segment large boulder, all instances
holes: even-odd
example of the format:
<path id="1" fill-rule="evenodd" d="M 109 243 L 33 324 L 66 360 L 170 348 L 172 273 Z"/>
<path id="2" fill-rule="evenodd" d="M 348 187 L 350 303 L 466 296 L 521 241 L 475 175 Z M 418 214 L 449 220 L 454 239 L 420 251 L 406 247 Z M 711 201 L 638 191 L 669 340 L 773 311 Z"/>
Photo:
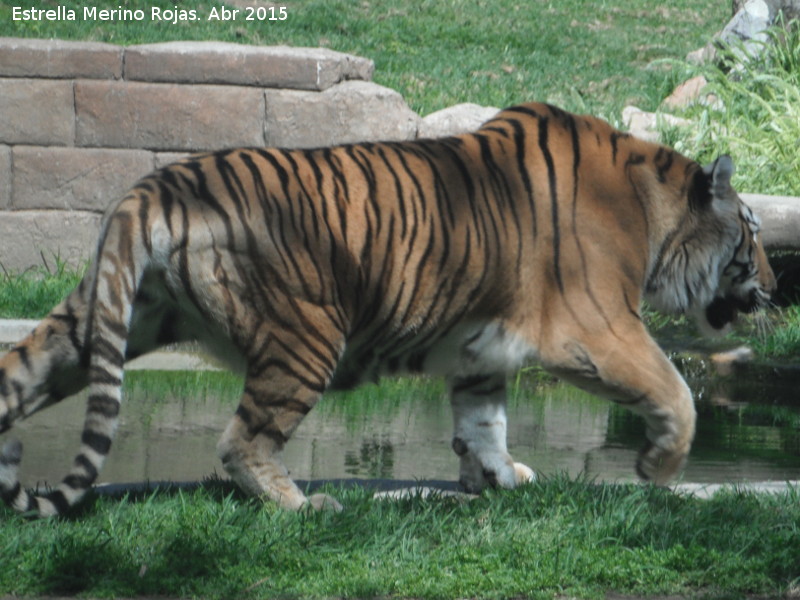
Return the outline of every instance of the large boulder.
<path id="1" fill-rule="evenodd" d="M 485 107 L 476 104 L 464 103 L 440 110 L 430 114 L 423 118 L 420 124 L 418 138 L 431 138 L 448 136 L 475 131 L 485 122 L 494 116 L 500 109 L 493 107 Z"/>

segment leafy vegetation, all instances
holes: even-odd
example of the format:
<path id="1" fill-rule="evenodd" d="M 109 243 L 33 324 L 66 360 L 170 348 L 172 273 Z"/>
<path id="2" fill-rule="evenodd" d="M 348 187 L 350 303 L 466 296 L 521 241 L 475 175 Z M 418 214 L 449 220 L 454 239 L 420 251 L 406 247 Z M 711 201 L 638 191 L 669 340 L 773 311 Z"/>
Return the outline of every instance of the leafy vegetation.
<path id="1" fill-rule="evenodd" d="M 800 153 L 797 148 L 800 137 L 800 27 L 777 27 L 769 31 L 769 41 L 762 43 L 760 53 L 743 61 L 741 57 L 749 55 L 742 46 L 723 51 L 721 64 L 696 68 L 684 67 L 686 75 L 704 74 L 710 83 L 706 91 L 713 96 L 710 101 L 687 108 L 684 116 L 691 120 L 691 127 L 669 128 L 665 141 L 679 151 L 705 163 L 724 153 L 730 154 L 738 168 L 733 183 L 740 191 L 784 195 L 800 195 Z"/>
<path id="2" fill-rule="evenodd" d="M 25 523 L 5 509 L 0 510 L 1 563 L 0 588 L 4 593 L 132 597 L 146 595 L 216 598 L 311 598 L 344 597 L 474 598 L 575 596 L 601 599 L 609 589 L 636 594 L 699 594 L 710 597 L 775 596 L 798 584 L 800 545 L 800 503 L 796 491 L 772 497 L 732 492 L 704 502 L 652 487 L 599 485 L 557 477 L 511 492 L 488 493 L 473 501 L 441 497 L 375 502 L 364 489 L 332 490 L 346 505 L 344 512 L 291 513 L 244 498 L 217 482 L 192 491 L 164 491 L 138 498 L 94 498 L 76 519 Z"/>

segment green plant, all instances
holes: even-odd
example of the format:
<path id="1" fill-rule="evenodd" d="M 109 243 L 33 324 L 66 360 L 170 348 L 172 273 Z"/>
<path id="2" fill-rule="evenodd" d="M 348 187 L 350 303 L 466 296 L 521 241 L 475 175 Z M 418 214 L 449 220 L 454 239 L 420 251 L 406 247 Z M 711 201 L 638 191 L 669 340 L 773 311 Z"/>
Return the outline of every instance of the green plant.
<path id="1" fill-rule="evenodd" d="M 86 268 L 74 269 L 58 257 L 55 257 L 53 266 L 42 255 L 42 265 L 28 269 L 21 273 L 10 272 L 0 265 L 0 318 L 42 318 L 78 285 Z"/>
<path id="2" fill-rule="evenodd" d="M 771 29 L 760 53 L 743 61 L 747 51 L 740 47 L 722 50 L 722 64 L 703 69 L 709 83 L 706 92 L 713 95 L 710 102 L 693 106 L 685 112 L 692 122 L 691 128 L 668 128 L 665 132 L 665 142 L 705 163 L 724 153 L 732 154 L 737 167 L 734 183 L 740 191 L 786 195 L 800 195 L 800 48 L 800 27 Z"/>

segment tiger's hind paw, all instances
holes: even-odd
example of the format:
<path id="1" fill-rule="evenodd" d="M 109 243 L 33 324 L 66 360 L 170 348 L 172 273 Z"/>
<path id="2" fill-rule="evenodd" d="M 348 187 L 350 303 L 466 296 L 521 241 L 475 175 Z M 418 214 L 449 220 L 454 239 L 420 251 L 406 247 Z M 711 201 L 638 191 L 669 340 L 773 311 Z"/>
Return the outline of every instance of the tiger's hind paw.
<path id="1" fill-rule="evenodd" d="M 343 510 L 343 506 L 332 496 L 320 493 L 318 494 L 314 494 L 308 497 L 307 505 L 316 510 L 330 510 L 334 512 L 340 512 Z"/>

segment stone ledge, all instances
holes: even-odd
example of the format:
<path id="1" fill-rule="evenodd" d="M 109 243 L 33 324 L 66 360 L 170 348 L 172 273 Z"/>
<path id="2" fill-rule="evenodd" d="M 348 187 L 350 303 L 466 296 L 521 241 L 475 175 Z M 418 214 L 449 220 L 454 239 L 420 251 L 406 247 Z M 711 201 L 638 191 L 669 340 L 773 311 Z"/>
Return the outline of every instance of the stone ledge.
<path id="1" fill-rule="evenodd" d="M 91 42 L 0 37 L 0 77 L 45 78 L 63 79 L 68 78 L 119 79 L 122 75 L 123 47 L 111 44 Z"/>
<path id="2" fill-rule="evenodd" d="M 354 79 L 371 80 L 375 64 L 370 60 L 326 49 L 277 46 L 262 47 L 220 42 L 181 41 L 132 46 L 125 49 L 124 79 L 137 81 L 211 84 L 225 84 L 306 90 L 325 90 L 342 81 Z"/>

